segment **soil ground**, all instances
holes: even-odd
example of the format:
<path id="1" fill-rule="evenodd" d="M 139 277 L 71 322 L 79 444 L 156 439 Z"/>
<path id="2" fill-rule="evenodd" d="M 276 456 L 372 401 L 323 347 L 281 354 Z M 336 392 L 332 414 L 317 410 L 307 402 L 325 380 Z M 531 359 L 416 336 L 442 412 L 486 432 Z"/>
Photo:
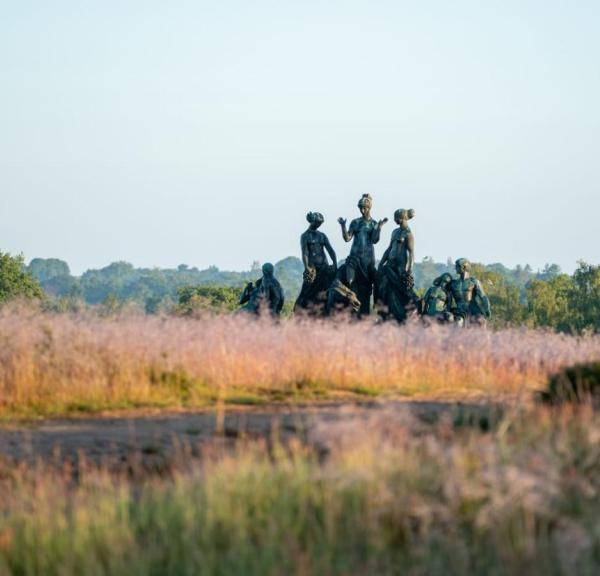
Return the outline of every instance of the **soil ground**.
<path id="1" fill-rule="evenodd" d="M 241 440 L 263 439 L 269 443 L 274 437 L 283 442 L 296 438 L 303 442 L 315 443 L 315 430 L 339 424 L 352 427 L 366 425 L 373 418 L 409 421 L 416 424 L 415 428 L 432 425 L 444 418 L 455 426 L 474 425 L 484 429 L 489 427 L 500 411 L 499 405 L 440 402 L 414 402 L 386 401 L 363 403 L 335 403 L 312 405 L 277 406 L 254 408 L 229 408 L 224 412 L 212 410 L 178 412 L 140 413 L 39 421 L 0 426 L 0 459 L 6 462 L 39 462 L 60 464 L 68 461 L 75 464 L 83 459 L 94 464 L 130 465 L 132 457 L 145 468 L 160 468 L 181 455 L 192 457 L 200 456 L 204 449 L 216 445 L 232 446 Z"/>

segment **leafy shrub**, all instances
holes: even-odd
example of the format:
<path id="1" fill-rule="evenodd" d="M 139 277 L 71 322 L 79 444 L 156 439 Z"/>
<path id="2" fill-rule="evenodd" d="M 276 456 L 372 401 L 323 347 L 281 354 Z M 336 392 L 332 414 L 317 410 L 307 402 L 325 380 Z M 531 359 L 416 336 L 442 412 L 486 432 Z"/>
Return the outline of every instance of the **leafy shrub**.
<path id="1" fill-rule="evenodd" d="M 0 304 L 12 299 L 23 298 L 29 299 L 38 298 L 43 298 L 44 293 L 38 282 L 28 273 L 24 269 L 23 256 L 18 256 L 14 257 L 7 253 L 0 252 Z"/>
<path id="2" fill-rule="evenodd" d="M 196 313 L 209 311 L 214 312 L 225 312 L 235 310 L 239 304 L 241 290 L 235 287 L 221 286 L 200 285 L 198 286 L 186 286 L 178 289 L 178 312 L 183 315 L 192 315 Z"/>
<path id="3" fill-rule="evenodd" d="M 600 396 L 600 362 L 579 364 L 564 368 L 550 378 L 549 383 L 548 390 L 544 392 L 542 397 L 546 401 L 551 403 L 572 402 L 581 402 L 596 399 Z"/>

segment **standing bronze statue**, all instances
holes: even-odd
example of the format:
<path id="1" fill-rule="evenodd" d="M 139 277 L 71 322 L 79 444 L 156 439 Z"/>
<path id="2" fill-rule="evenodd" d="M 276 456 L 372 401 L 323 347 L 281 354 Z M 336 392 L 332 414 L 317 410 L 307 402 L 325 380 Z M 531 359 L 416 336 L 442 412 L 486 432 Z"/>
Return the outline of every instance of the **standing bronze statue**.
<path id="1" fill-rule="evenodd" d="M 324 223 L 323 214 L 316 212 L 309 212 L 306 217 L 310 227 L 301 235 L 301 242 L 302 260 L 304 265 L 303 284 L 294 308 L 295 313 L 304 312 L 310 315 L 317 316 L 324 315 L 327 303 L 327 292 L 335 276 L 337 268 L 337 259 L 334 251 L 327 236 L 317 229 Z M 330 255 L 332 263 L 331 267 L 328 262 L 326 252 Z"/>
<path id="2" fill-rule="evenodd" d="M 240 299 L 241 310 L 250 313 L 258 315 L 264 310 L 268 310 L 273 315 L 277 316 L 281 313 L 284 302 L 284 292 L 279 282 L 274 275 L 274 266 L 270 263 L 265 263 L 262 267 L 263 276 L 254 285 L 252 282 L 248 283 Z"/>
<path id="3" fill-rule="evenodd" d="M 407 222 L 415 216 L 414 210 L 397 209 L 394 215 L 394 219 L 398 226 L 393 232 L 390 243 L 380 262 L 377 276 L 376 289 L 376 302 L 380 316 L 385 320 L 391 316 L 399 322 L 405 321 L 410 314 L 417 312 L 418 304 L 418 298 L 414 290 L 413 268 L 414 264 L 414 237 Z"/>
<path id="4" fill-rule="evenodd" d="M 491 309 L 489 300 L 482 287 L 480 282 L 475 278 L 471 277 L 471 264 L 467 258 L 461 258 L 456 261 L 455 266 L 458 278 L 453 279 L 450 285 L 450 289 L 454 303 L 453 313 L 455 320 L 459 325 L 474 324 L 485 325 L 487 319 L 491 318 Z"/>
<path id="5" fill-rule="evenodd" d="M 370 195 L 364 194 L 357 204 L 362 216 L 352 221 L 349 228 L 345 227 L 347 221 L 343 218 L 338 219 L 342 229 L 342 236 L 346 242 L 353 241 L 350 254 L 346 260 L 343 276 L 337 279 L 354 293 L 360 302 L 359 315 L 370 314 L 370 301 L 376 274 L 374 245 L 378 243 L 382 226 L 387 222 L 387 218 L 376 222 L 371 218 L 372 199 Z"/>

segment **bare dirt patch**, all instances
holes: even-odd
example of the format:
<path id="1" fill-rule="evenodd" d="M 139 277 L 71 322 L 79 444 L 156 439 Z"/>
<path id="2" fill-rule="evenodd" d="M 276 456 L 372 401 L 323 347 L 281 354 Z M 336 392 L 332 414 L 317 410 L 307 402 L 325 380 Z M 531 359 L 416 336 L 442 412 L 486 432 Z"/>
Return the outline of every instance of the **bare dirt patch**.
<path id="1" fill-rule="evenodd" d="M 0 458 L 10 462 L 77 462 L 82 459 L 95 464 L 112 463 L 131 464 L 131 459 L 145 467 L 162 467 L 175 458 L 199 458 L 205 449 L 214 445 L 232 446 L 240 441 L 262 439 L 270 443 L 275 439 L 286 443 L 293 437 L 303 442 L 315 443 L 319 440 L 316 432 L 325 426 L 341 424 L 353 427 L 365 426 L 372 417 L 397 422 L 399 418 L 411 422 L 416 434 L 422 428 L 438 423 L 442 419 L 456 426 L 475 426 L 484 430 L 493 424 L 500 411 L 499 405 L 440 402 L 426 402 L 377 401 L 366 403 L 336 403 L 309 405 L 228 408 L 223 412 L 212 410 L 115 415 L 69 419 L 56 419 L 0 426 Z"/>

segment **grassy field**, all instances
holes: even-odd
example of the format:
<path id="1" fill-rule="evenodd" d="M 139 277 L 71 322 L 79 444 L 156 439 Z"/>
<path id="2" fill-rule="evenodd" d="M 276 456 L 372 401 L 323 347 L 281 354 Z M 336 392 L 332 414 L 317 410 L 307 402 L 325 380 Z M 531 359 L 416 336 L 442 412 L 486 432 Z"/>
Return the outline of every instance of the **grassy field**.
<path id="1" fill-rule="evenodd" d="M 212 438 L 193 459 L 185 448 L 155 469 L 140 468 L 135 453 L 117 462 L 62 458 L 11 461 L 0 454 L 0 575 L 140 574 L 273 575 L 327 575 L 598 574 L 600 560 L 600 416 L 589 406 L 549 408 L 535 403 L 533 391 L 545 388 L 549 376 L 564 366 L 600 358 L 600 337 L 579 338 L 528 330 L 493 331 L 394 325 L 254 321 L 244 316 L 211 316 L 199 320 L 129 315 L 107 318 L 90 315 L 54 315 L 26 309 L 4 308 L 0 311 L 0 413 L 5 425 L 18 425 L 18 419 L 150 407 L 186 408 L 233 404 L 300 403 L 329 399 L 418 398 L 475 401 L 475 406 L 503 406 L 492 419 L 455 419 L 448 410 L 429 422 L 409 411 L 376 410 L 366 419 L 323 419 L 305 435 L 288 435 L 285 441 L 270 431 L 260 440 Z"/>
<path id="2" fill-rule="evenodd" d="M 0 574 L 68 575 L 72 574 L 161 575 L 165 574 L 248 575 L 371 575 L 404 574 L 425 575 L 494 574 L 498 575 L 597 574 L 600 566 L 600 419 L 590 410 L 536 408 L 512 411 L 486 431 L 442 421 L 430 428 L 404 419 L 376 417 L 359 428 L 342 422 L 317 429 L 309 445 L 293 443 L 266 448 L 264 442 L 242 443 L 232 453 L 214 449 L 198 465 L 182 460 L 167 472 L 134 480 L 127 475 L 112 474 L 101 468 L 82 469 L 75 480 L 69 468 L 0 467 Z"/>
<path id="3" fill-rule="evenodd" d="M 600 358 L 600 337 L 577 338 L 545 332 L 521 330 L 494 331 L 415 326 L 376 325 L 368 322 L 350 324 L 255 321 L 242 316 L 214 316 L 198 320 L 134 315 L 106 318 L 90 315 L 55 315 L 4 307 L 0 312 L 0 418 L 52 416 L 147 407 L 202 407 L 219 403 L 252 404 L 380 397 L 483 399 L 522 395 L 545 386 L 549 374 L 566 365 Z"/>

